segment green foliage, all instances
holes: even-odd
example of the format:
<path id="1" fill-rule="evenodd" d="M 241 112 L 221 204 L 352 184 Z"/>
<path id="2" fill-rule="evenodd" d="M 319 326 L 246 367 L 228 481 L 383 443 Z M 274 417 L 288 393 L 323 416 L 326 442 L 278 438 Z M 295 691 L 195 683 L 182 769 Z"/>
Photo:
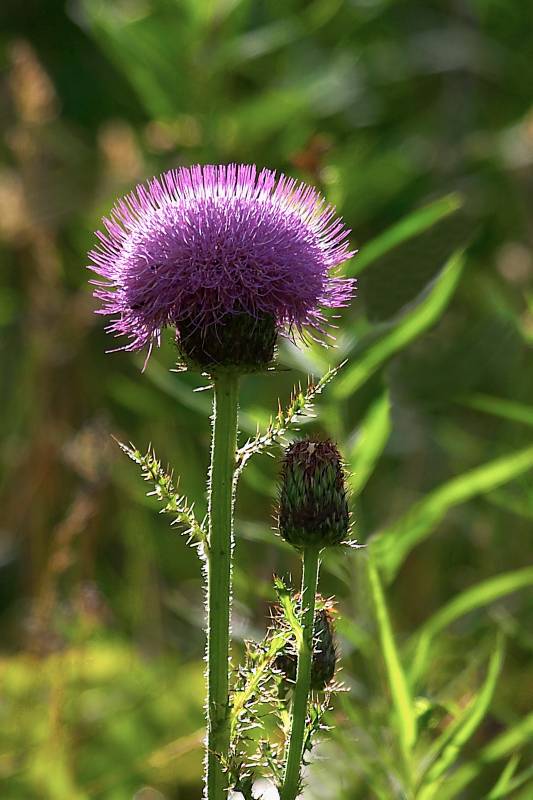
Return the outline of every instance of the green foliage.
<path id="1" fill-rule="evenodd" d="M 442 799 L 447 800 L 460 796 L 460 792 L 467 786 L 491 763 L 511 755 L 515 755 L 519 748 L 529 744 L 533 730 L 533 715 L 529 715 L 497 737 L 488 745 L 482 748 L 475 759 L 461 766 L 450 778 L 445 786 L 441 787 L 440 791 Z"/>
<path id="2" fill-rule="evenodd" d="M 2 785 L 9 788 L 6 797 L 92 798 L 97 796 L 116 797 L 132 794 L 143 783 L 150 783 L 157 774 L 161 786 L 174 784 L 177 774 L 183 786 L 194 786 L 202 758 L 198 746 L 203 736 L 203 714 L 202 710 L 203 672 L 201 663 L 181 664 L 177 671 L 175 662 L 165 659 L 148 663 L 121 642 L 94 634 L 79 646 L 73 646 L 53 655 L 36 665 L 35 661 L 24 655 L 1 661 L 0 672 L 4 695 L 0 741 L 2 749 Z M 80 764 L 75 757 L 81 747 L 84 756 Z"/>
<path id="3" fill-rule="evenodd" d="M 278 725 L 245 698 L 260 695 L 271 663 L 264 610 L 273 600 L 271 573 L 299 575 L 296 558 L 269 529 L 278 473 L 272 446 L 301 426 L 337 440 L 349 471 L 356 538 L 368 542 L 366 552 L 327 553 L 322 568 L 324 591 L 339 598 L 343 679 L 350 691 L 339 694 L 321 723 L 334 729 L 318 743 L 306 790 L 310 800 L 394 800 L 428 790 L 441 800 L 532 796 L 531 523 L 533 517 L 530 354 L 533 306 L 528 197 L 531 135 L 530 4 L 480 0 L 464 5 L 419 0 L 359 2 L 144 0 L 51 2 L 34 9 L 8 2 L 2 40 L 4 132 L 0 171 L 0 300 L 2 407 L 0 418 L 0 576 L 1 653 L 0 795 L 11 800 L 123 800 L 142 791 L 197 800 L 202 776 L 203 598 L 198 560 L 153 511 L 157 503 L 199 542 L 204 514 L 211 397 L 195 374 L 171 373 L 177 357 L 171 335 L 153 353 L 142 375 L 143 357 L 103 353 L 112 346 L 92 312 L 83 266 L 101 215 L 136 182 L 180 163 L 246 161 L 281 169 L 318 185 L 348 221 L 359 254 L 348 267 L 358 277 L 359 297 L 336 323 L 336 351 L 281 345 L 278 370 L 243 379 L 240 414 L 242 471 L 237 506 L 233 664 L 247 661 L 243 638 L 254 640 L 257 684 L 237 684 L 238 700 L 262 726 Z M 305 390 L 297 390 L 278 416 L 277 397 L 348 360 L 311 415 Z M 131 450 L 156 495 L 147 499 L 136 469 L 110 443 L 110 433 L 121 440 L 156 443 L 157 453 Z M 279 769 L 279 750 L 262 741 L 258 762 L 267 772 Z M 507 635 L 505 663 L 494 644 L 497 628 Z M 248 732 L 252 752 L 260 736 L 255 727 Z"/>
<path id="4" fill-rule="evenodd" d="M 448 510 L 478 494 L 487 492 L 516 477 L 531 470 L 533 466 L 533 447 L 529 447 L 488 463 L 450 481 L 432 492 L 412 507 L 401 519 L 388 529 L 378 532 L 372 540 L 372 549 L 388 578 L 392 579 L 412 548 L 430 534 L 437 523 L 441 521 Z"/>
<path id="5" fill-rule="evenodd" d="M 363 250 L 352 263 L 347 272 L 352 276 L 358 276 L 381 257 L 387 255 L 390 251 L 434 226 L 436 223 L 457 211 L 462 206 L 462 198 L 457 194 L 450 194 L 410 214 L 365 245 Z"/>
<path id="6" fill-rule="evenodd" d="M 283 749 L 279 741 L 271 742 L 274 724 L 265 724 L 265 716 L 283 726 L 287 712 L 286 698 L 279 694 L 280 678 L 275 669 L 275 659 L 287 644 L 290 634 L 287 630 L 271 628 L 261 642 L 247 641 L 244 661 L 237 670 L 230 702 L 231 747 L 227 767 L 231 779 L 229 784 L 240 789 L 249 790 L 257 769 L 268 769 L 277 781 L 281 778 L 283 763 Z"/>
<path id="7" fill-rule="evenodd" d="M 352 491 L 356 495 L 362 492 L 386 446 L 391 432 L 390 407 L 390 400 L 387 390 L 377 398 L 370 407 L 359 429 L 357 437 L 348 456 L 348 462 L 351 468 L 350 484 Z"/>
<path id="8" fill-rule="evenodd" d="M 509 573 L 500 575 L 491 579 L 477 583 L 457 596 L 431 616 L 415 634 L 416 648 L 411 671 L 411 679 L 414 683 L 427 667 L 427 661 L 433 639 L 456 620 L 474 610 L 481 608 L 498 599 L 533 585 L 533 568 L 526 568 Z"/>
<path id="9" fill-rule="evenodd" d="M 409 311 L 397 322 L 393 322 L 372 333 L 353 351 L 349 366 L 336 384 L 334 394 L 339 399 L 345 399 L 363 386 L 386 361 L 420 335 L 439 319 L 454 291 L 460 278 L 464 262 L 462 254 L 455 254 L 446 265 L 439 280 L 426 297 L 414 308 Z"/>
<path id="10" fill-rule="evenodd" d="M 487 800 L 497 800 L 507 797 L 517 789 L 529 783 L 529 787 L 528 792 L 531 788 L 531 779 L 533 779 L 533 766 L 527 768 L 517 775 L 513 776 L 520 761 L 519 756 L 512 756 L 507 763 L 498 780 L 488 796 Z"/>
<path id="11" fill-rule="evenodd" d="M 419 800 L 429 800 L 437 795 L 446 779 L 446 773 L 450 767 L 454 765 L 462 748 L 473 734 L 487 712 L 493 696 L 502 665 L 502 644 L 501 639 L 490 660 L 485 681 L 479 692 L 465 709 L 454 720 L 434 744 L 429 753 L 430 757 L 433 761 L 430 767 L 422 777 L 418 794 Z"/>
<path id="12" fill-rule="evenodd" d="M 533 407 L 528 405 L 507 400 L 500 398 L 477 394 L 464 398 L 462 401 L 465 405 L 473 409 L 496 415 L 515 422 L 519 422 L 529 426 L 533 426 Z"/>
<path id="13" fill-rule="evenodd" d="M 409 770 L 411 752 L 416 740 L 416 723 L 413 700 L 410 696 L 406 677 L 400 661 L 393 634 L 381 582 L 371 554 L 367 562 L 370 591 L 375 608 L 375 614 L 381 649 L 386 670 L 390 693 L 395 711 L 395 721 L 399 736 L 401 753 L 405 762 L 406 769 Z M 410 771 L 405 777 L 407 784 L 407 792 L 411 781 Z"/>
<path id="14" fill-rule="evenodd" d="M 262 641 L 247 641 L 244 661 L 236 670 L 230 704 L 231 744 L 230 755 L 226 767 L 231 777 L 230 784 L 249 797 L 254 777 L 265 771 L 277 785 L 282 785 L 285 764 L 287 740 L 290 729 L 291 690 L 276 660 L 292 641 L 298 648 L 303 632 L 296 595 L 281 578 L 274 576 L 274 583 L 278 604 L 273 621 Z M 310 698 L 309 711 L 304 733 L 303 749 L 305 764 L 316 743 L 318 735 L 329 728 L 323 720 L 330 707 L 331 695 L 342 687 L 332 681 L 321 691 L 313 691 Z"/>

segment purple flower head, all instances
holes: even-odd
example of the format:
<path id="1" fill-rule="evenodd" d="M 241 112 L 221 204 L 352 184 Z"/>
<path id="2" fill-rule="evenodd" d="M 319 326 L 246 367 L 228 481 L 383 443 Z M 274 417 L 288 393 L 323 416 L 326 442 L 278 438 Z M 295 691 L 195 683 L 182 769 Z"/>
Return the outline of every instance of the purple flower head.
<path id="1" fill-rule="evenodd" d="M 353 255 L 347 241 L 348 229 L 315 189 L 265 168 L 257 174 L 256 166 L 230 165 L 226 166 L 197 166 L 172 170 L 136 189 L 117 203 L 104 223 L 107 233 L 97 232 L 99 243 L 90 254 L 90 268 L 100 276 L 95 294 L 103 303 L 98 313 L 114 315 L 107 329 L 116 335 L 127 335 L 129 342 L 123 349 L 134 351 L 158 341 L 163 327 L 172 325 L 180 338 L 180 331 L 216 329 L 231 315 L 244 314 L 256 319 L 272 316 L 279 330 L 312 328 L 320 330 L 324 322 L 323 309 L 345 306 L 355 292 L 355 281 L 332 276 L 335 268 Z"/>

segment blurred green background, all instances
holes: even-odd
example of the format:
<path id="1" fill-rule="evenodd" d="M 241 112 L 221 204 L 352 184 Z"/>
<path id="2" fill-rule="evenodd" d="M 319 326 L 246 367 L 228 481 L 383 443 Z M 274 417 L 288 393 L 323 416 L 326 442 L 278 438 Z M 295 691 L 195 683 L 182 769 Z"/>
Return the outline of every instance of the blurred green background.
<path id="1" fill-rule="evenodd" d="M 419 732 L 413 760 L 419 767 L 478 698 L 498 629 L 505 637 L 505 658 L 497 683 L 482 697 L 485 715 L 469 727 L 440 798 L 533 797 L 526 769 L 533 755 L 532 573 L 533 467 L 533 273 L 531 201 L 533 194 L 533 112 L 531 48 L 533 5 L 529 0 L 119 0 L 4 0 L 0 11 L 1 107 L 0 172 L 1 479 L 0 484 L 0 794 L 3 800 L 151 800 L 198 799 L 202 791 L 203 589 L 195 553 L 170 529 L 136 470 L 112 442 L 111 434 L 145 449 L 152 442 L 160 459 L 171 464 L 201 516 L 205 509 L 210 393 L 193 393 L 201 378 L 170 372 L 176 355 L 169 337 L 141 375 L 143 357 L 104 353 L 112 345 L 94 308 L 85 267 L 95 228 L 116 197 L 147 177 L 179 164 L 243 161 L 282 170 L 319 186 L 347 220 L 360 253 L 347 268 L 359 276 L 359 297 L 341 317 L 336 350 L 280 348 L 281 372 L 243 379 L 241 443 L 288 398 L 293 385 L 348 357 L 339 379 L 325 390 L 306 428 L 337 437 L 351 473 L 356 536 L 374 549 Z M 393 692 L 364 572 L 365 552 L 326 556 L 321 589 L 339 600 L 343 678 L 351 692 L 335 700 L 331 720 L 336 726 L 308 779 L 310 799 L 399 798 Z M 267 623 L 273 571 L 298 579 L 298 561 L 271 533 L 277 462 L 263 454 L 250 462 L 241 482 L 238 502 L 234 621 L 235 661 L 245 637 L 261 637 Z"/>

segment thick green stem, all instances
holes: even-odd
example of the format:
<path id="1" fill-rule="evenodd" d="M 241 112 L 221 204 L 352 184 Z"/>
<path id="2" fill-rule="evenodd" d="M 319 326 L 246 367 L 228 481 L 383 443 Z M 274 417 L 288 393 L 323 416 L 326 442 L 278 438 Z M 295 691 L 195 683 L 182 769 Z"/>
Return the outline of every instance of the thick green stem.
<path id="1" fill-rule="evenodd" d="M 222 372 L 214 378 L 213 427 L 208 501 L 209 523 L 208 591 L 207 675 L 208 683 L 207 706 L 207 750 L 206 797 L 210 800 L 227 800 L 227 780 L 219 758 L 228 754 L 230 733 L 229 718 L 229 662 L 231 583 L 231 564 L 233 544 L 233 482 L 236 458 L 239 375 L 229 372 Z"/>
<path id="2" fill-rule="evenodd" d="M 297 677 L 293 695 L 291 714 L 291 726 L 287 758 L 283 785 L 281 795 L 282 800 L 295 800 L 299 792 L 302 761 L 307 715 L 307 708 L 310 685 L 312 663 L 315 605 L 319 567 L 319 550 L 315 548 L 305 548 L 303 556 L 301 606 L 303 610 L 301 618 L 302 634 L 297 644 L 298 648 Z"/>

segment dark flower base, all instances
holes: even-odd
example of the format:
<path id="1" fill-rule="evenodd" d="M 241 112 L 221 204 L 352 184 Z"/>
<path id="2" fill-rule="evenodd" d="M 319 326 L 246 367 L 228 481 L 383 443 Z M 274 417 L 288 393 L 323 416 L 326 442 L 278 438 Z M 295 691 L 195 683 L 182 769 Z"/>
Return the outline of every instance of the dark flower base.
<path id="1" fill-rule="evenodd" d="M 203 329 L 194 326 L 191 321 L 180 322 L 178 326 L 179 332 L 177 343 L 183 359 L 186 363 L 203 369 L 226 368 L 234 368 L 244 372 L 257 371 L 266 368 L 273 360 L 278 331 L 274 317 L 268 314 L 257 319 L 245 313 L 227 314 L 221 324 Z"/>

